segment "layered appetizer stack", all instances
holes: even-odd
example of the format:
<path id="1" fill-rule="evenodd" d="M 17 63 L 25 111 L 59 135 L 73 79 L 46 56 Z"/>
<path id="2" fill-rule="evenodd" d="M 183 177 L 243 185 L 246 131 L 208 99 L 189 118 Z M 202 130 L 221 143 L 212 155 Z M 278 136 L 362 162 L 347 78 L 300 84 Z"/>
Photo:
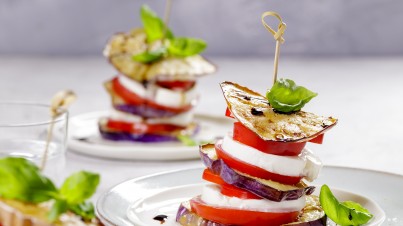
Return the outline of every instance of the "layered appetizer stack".
<path id="1" fill-rule="evenodd" d="M 108 117 L 100 119 L 99 128 L 103 138 L 111 140 L 123 140 L 145 142 L 157 142 L 178 140 L 178 136 L 193 136 L 197 131 L 197 126 L 193 119 L 193 109 L 198 99 L 198 95 L 196 91 L 196 80 L 199 76 L 215 72 L 215 66 L 199 55 L 206 47 L 206 43 L 199 39 L 183 37 L 175 37 L 172 32 L 158 16 L 146 6 L 141 7 L 141 19 L 144 27 L 135 29 L 128 33 L 120 33 L 113 36 L 106 47 L 104 54 L 120 74 L 104 84 L 111 97 L 113 109 Z"/>
<path id="2" fill-rule="evenodd" d="M 322 166 L 321 161 L 309 150 L 305 148 L 306 142 L 322 143 L 323 133 L 336 124 L 337 120 L 331 117 L 323 117 L 297 110 L 285 113 L 274 109 L 271 102 L 265 97 L 247 88 L 231 82 L 222 82 L 221 87 L 228 106 L 226 115 L 235 118 L 233 131 L 218 142 L 201 146 L 200 151 L 202 160 L 206 167 L 202 178 L 211 183 L 204 186 L 203 193 L 187 202 L 181 204 L 177 214 L 177 221 L 182 225 L 247 225 L 262 226 L 290 224 L 295 225 L 309 222 L 315 225 L 325 225 L 326 220 L 325 215 L 320 206 L 318 197 L 311 195 L 314 190 L 314 186 L 308 186 L 304 180 L 311 181 L 316 179 Z M 305 93 L 310 100 L 315 94 L 302 87 L 298 87 L 290 80 L 280 80 L 272 88 L 268 96 L 281 92 L 286 95 L 285 89 L 305 89 Z M 299 107 L 308 101 L 302 102 Z"/>

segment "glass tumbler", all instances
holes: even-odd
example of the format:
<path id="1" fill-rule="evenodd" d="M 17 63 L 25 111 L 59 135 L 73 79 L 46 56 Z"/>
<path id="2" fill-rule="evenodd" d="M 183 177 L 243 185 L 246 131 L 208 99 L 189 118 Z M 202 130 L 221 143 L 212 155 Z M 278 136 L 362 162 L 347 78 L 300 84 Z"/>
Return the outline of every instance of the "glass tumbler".
<path id="1" fill-rule="evenodd" d="M 16 102 L 0 102 L 0 158 L 11 156 L 25 158 L 35 163 L 40 167 L 44 154 L 49 129 L 52 122 L 50 111 L 50 106 L 45 104 Z M 49 144 L 46 164 L 42 172 L 56 183 L 61 181 L 62 172 L 65 166 L 65 158 L 66 142 L 68 119 L 68 111 L 58 116 L 54 121 L 54 125 L 52 137 Z"/>

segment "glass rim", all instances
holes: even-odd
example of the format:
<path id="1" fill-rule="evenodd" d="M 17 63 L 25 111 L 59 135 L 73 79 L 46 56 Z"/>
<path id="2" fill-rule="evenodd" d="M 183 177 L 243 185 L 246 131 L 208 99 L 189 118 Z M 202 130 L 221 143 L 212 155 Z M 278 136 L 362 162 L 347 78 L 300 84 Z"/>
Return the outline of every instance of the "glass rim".
<path id="1" fill-rule="evenodd" d="M 49 120 L 42 120 L 37 122 L 27 123 L 21 123 L 5 124 L 1 124 L 0 122 L 0 128 L 3 127 L 25 127 L 49 125 L 54 121 L 54 123 L 57 123 L 62 121 L 67 117 L 69 113 L 68 110 L 66 110 L 61 114 L 54 120 L 52 120 L 50 114 L 49 115 Z M 50 104 L 46 104 L 38 102 L 20 101 L 0 101 L 0 106 L 3 105 L 12 105 L 31 106 L 45 108 L 50 109 Z"/>

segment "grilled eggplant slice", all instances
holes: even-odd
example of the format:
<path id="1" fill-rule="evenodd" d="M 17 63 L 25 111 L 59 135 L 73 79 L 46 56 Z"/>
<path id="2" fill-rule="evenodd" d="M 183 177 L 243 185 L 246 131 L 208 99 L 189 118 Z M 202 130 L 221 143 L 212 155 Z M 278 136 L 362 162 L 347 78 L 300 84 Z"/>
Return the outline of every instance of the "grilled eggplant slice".
<path id="1" fill-rule="evenodd" d="M 151 44 L 147 43 L 147 37 L 144 29 L 135 29 L 129 33 L 119 33 L 113 36 L 109 41 L 104 51 L 104 55 L 108 58 L 111 64 L 121 73 L 137 81 L 141 82 L 161 78 L 165 79 L 184 80 L 189 80 L 199 76 L 212 73 L 216 71 L 216 67 L 204 58 L 199 55 L 197 55 L 186 57 L 167 57 L 151 64 L 140 63 L 132 60 L 132 56 L 142 53 L 148 50 L 153 50 L 162 45 L 161 41 L 157 41 Z"/>
<path id="2" fill-rule="evenodd" d="M 290 142 L 302 142 L 307 141 L 316 137 L 332 127 L 337 123 L 337 119 L 330 117 L 317 116 L 315 114 L 302 111 L 295 112 L 287 114 L 276 112 L 270 105 L 267 99 L 260 94 L 238 84 L 226 81 L 220 84 L 229 109 L 234 117 L 245 126 L 258 135 L 262 139 L 267 141 Z"/>

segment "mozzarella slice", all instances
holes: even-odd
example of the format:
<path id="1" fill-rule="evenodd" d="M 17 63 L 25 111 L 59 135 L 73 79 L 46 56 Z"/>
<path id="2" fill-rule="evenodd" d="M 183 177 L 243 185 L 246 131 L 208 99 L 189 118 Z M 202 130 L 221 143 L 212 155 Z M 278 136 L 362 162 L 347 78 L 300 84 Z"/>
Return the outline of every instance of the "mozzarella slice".
<path id="1" fill-rule="evenodd" d="M 142 84 L 131 79 L 124 75 L 119 75 L 118 78 L 119 83 L 128 90 L 143 98 L 145 98 L 147 95 L 146 89 L 143 84 Z"/>
<path id="2" fill-rule="evenodd" d="M 157 103 L 164 106 L 175 107 L 181 107 L 186 106 L 192 103 L 192 101 L 196 100 L 198 95 L 197 94 L 195 87 L 194 87 L 189 90 L 185 92 L 181 91 L 176 91 L 156 86 L 154 86 L 155 89 L 153 97 L 153 100 Z"/>
<path id="3" fill-rule="evenodd" d="M 212 184 L 208 184 L 203 187 L 203 192 L 200 198 L 206 203 L 213 206 L 225 207 L 235 209 L 250 210 L 262 212 L 285 212 L 300 211 L 305 205 L 306 199 L 304 195 L 300 199 L 278 202 L 276 202 L 265 199 L 241 199 L 236 197 L 232 197 L 226 196 L 221 194 L 219 185 Z"/>
<path id="4" fill-rule="evenodd" d="M 228 154 L 235 158 L 252 165 L 263 169 L 270 172 L 282 175 L 289 176 L 300 176 L 304 177 L 309 181 L 316 179 L 322 166 L 321 162 L 312 152 L 305 148 L 299 156 L 283 156 L 268 154 L 260 151 L 254 148 L 234 140 L 231 136 L 227 135 L 222 141 L 222 149 Z"/>
<path id="5" fill-rule="evenodd" d="M 119 121 L 135 123 L 142 122 L 149 124 L 169 124 L 181 126 L 188 126 L 193 120 L 193 111 L 190 111 L 179 114 L 172 117 L 157 118 L 153 118 L 145 119 L 143 117 L 131 114 L 113 109 L 111 109 L 110 112 L 110 116 L 109 116 L 111 119 Z"/>
<path id="6" fill-rule="evenodd" d="M 163 88 L 153 84 L 151 84 L 146 87 L 143 84 L 133 80 L 124 75 L 119 75 L 118 78 L 119 83 L 126 89 L 142 98 L 151 100 L 155 102 L 160 105 L 170 107 L 179 108 L 193 103 L 197 99 L 198 95 L 194 86 L 192 89 L 182 92 L 184 91 L 176 91 L 169 89 Z"/>
<path id="7" fill-rule="evenodd" d="M 186 112 L 176 115 L 172 117 L 158 118 L 151 118 L 146 120 L 147 123 L 152 124 L 171 124 L 181 126 L 186 126 L 190 124 L 193 120 L 193 118 L 194 114 L 192 110 L 187 112 Z"/>
<path id="8" fill-rule="evenodd" d="M 139 116 L 120 111 L 113 109 L 111 109 L 110 112 L 109 117 L 114 120 L 128 122 L 135 123 L 142 122 L 143 120 L 143 118 Z"/>

